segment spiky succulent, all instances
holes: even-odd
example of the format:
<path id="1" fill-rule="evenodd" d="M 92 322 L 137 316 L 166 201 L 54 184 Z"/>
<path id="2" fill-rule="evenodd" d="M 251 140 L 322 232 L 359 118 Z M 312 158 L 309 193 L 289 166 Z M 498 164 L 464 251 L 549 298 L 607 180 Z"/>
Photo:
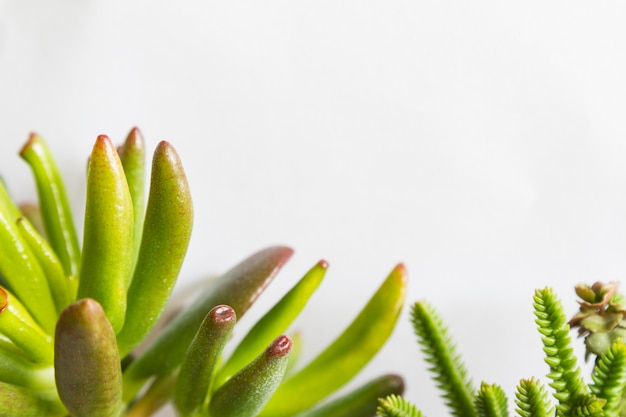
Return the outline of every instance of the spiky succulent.
<path id="1" fill-rule="evenodd" d="M 622 296 L 617 293 L 617 283 L 605 284 L 597 283 L 591 286 L 578 285 L 575 292 L 582 298 L 581 311 L 568 322 L 560 301 L 550 287 L 537 290 L 533 298 L 535 321 L 542 340 L 545 361 L 549 368 L 547 375 L 556 405 L 551 404 L 547 388 L 537 378 L 521 379 L 515 394 L 516 413 L 521 417 L 562 417 L 591 416 L 622 417 L 626 415 L 626 346 L 621 331 L 624 310 Z M 507 417 L 509 410 L 508 399 L 500 386 L 483 382 L 478 390 L 473 387 L 466 375 L 466 370 L 442 320 L 428 303 L 421 301 L 414 304 L 412 308 L 413 325 L 435 381 L 451 413 L 459 417 Z M 590 351 L 596 358 L 590 385 L 585 382 L 573 350 L 570 335 L 570 323 L 581 327 L 579 334 L 589 339 L 601 334 L 605 342 L 611 341 L 601 352 Z M 390 396 L 380 401 L 378 415 L 384 417 L 420 417 L 422 412 L 405 398 Z"/>
<path id="2" fill-rule="evenodd" d="M 116 149 L 108 137 L 99 135 L 89 158 L 83 240 L 79 242 L 61 176 L 48 147 L 38 135 L 32 135 L 20 153 L 32 168 L 38 190 L 39 210 L 30 205 L 18 207 L 0 182 L 0 403 L 0 416 L 23 417 L 147 417 L 170 401 L 181 417 L 216 417 L 357 416 L 374 415 L 378 397 L 402 393 L 403 381 L 395 375 L 384 375 L 329 403 L 325 398 L 349 381 L 379 350 L 392 332 L 404 302 L 407 271 L 401 264 L 394 268 L 374 295 L 343 333 L 311 362 L 287 374 L 295 342 L 285 334 L 325 276 L 329 263 L 320 260 L 262 317 L 227 358 L 223 350 L 237 321 L 244 315 L 294 252 L 288 247 L 274 246 L 257 252 L 205 286 L 189 306 L 179 312 L 145 342 L 162 313 L 171 294 L 187 250 L 193 219 L 191 196 L 183 168 L 172 145 L 161 141 L 154 154 L 148 196 L 144 205 L 144 143 L 139 130 L 133 129 L 122 146 Z"/>

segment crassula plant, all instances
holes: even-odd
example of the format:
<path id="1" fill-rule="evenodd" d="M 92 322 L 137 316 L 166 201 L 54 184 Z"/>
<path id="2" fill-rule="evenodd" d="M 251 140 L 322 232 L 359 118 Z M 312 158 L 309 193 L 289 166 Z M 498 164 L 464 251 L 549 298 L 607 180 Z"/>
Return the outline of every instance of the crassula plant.
<path id="1" fill-rule="evenodd" d="M 404 302 L 407 273 L 402 265 L 396 266 L 357 316 L 329 346 L 307 364 L 296 364 L 298 342 L 285 334 L 321 282 L 329 265 L 319 261 L 255 324 L 229 355 L 223 354 L 234 327 L 293 253 L 289 247 L 277 246 L 261 250 L 206 284 L 205 289 L 154 334 L 153 330 L 170 297 L 184 259 L 191 234 L 193 213 L 189 186 L 177 154 L 169 142 L 158 143 L 152 160 L 149 191 L 144 205 L 144 143 L 139 130 L 133 129 L 121 147 L 115 148 L 108 136 L 98 136 L 88 162 L 86 201 L 82 244 L 78 238 L 65 189 L 51 152 L 40 136 L 32 135 L 19 153 L 32 169 L 40 198 L 37 207 L 16 205 L 0 182 L 0 417 L 92 417 L 149 416 L 169 402 L 181 417 L 352 417 L 374 416 L 378 397 L 401 394 L 404 382 L 396 375 L 383 375 L 329 402 L 326 398 L 353 378 L 384 344 L 396 323 Z"/>
<path id="2" fill-rule="evenodd" d="M 626 416 L 626 306 L 615 283 L 596 283 L 592 285 L 576 285 L 576 293 L 579 297 L 580 311 L 568 321 L 561 303 L 551 288 L 536 290 L 533 300 L 535 321 L 543 346 L 548 371 L 546 378 L 550 381 L 547 386 L 537 377 L 521 379 L 516 389 L 514 402 L 516 414 L 522 417 L 576 417 L 580 416 L 609 417 Z M 412 305 L 412 324 L 435 381 L 451 414 L 457 417 L 508 417 L 511 404 L 500 385 L 483 382 L 477 388 L 472 382 L 442 319 L 427 301 L 419 301 Z M 423 414 L 416 405 L 397 394 L 380 400 L 378 415 L 384 417 L 417 417 Z M 592 358 L 595 364 L 588 382 L 584 377 L 573 350 L 570 334 L 570 327 L 577 327 L 579 336 L 585 337 L 586 359 Z"/>

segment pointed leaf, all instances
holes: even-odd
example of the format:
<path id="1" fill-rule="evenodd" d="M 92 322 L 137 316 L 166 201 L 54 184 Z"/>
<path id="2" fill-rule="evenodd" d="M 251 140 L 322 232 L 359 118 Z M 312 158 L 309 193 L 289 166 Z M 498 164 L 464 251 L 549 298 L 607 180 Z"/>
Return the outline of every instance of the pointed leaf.
<path id="1" fill-rule="evenodd" d="M 166 142 L 161 142 L 155 152 L 152 167 L 151 184 L 141 245 L 131 284 L 128 292 L 126 320 L 123 329 L 118 335 L 118 343 L 123 357 L 142 341 L 156 323 L 170 296 L 182 265 L 191 235 L 193 220 L 193 209 L 190 191 L 182 165 L 173 147 Z"/>
<path id="2" fill-rule="evenodd" d="M 44 226 L 51 245 L 59 258 L 68 276 L 77 276 L 80 260 L 80 250 L 77 235 L 64 184 L 51 152 L 42 138 L 35 134 L 31 134 L 28 141 L 21 150 L 20 155 L 30 166 L 33 172 L 37 186 Z"/>
<path id="3" fill-rule="evenodd" d="M 285 335 L 279 337 L 267 348 L 264 353 L 230 379 L 214 393 L 209 403 L 210 417 L 255 417 L 263 407 L 279 385 L 285 372 L 288 356 L 292 348 L 292 341 Z"/>
<path id="4" fill-rule="evenodd" d="M 217 380 L 220 385 L 260 354 L 265 348 L 276 336 L 285 332 L 289 326 L 302 310 L 311 296 L 323 279 L 329 264 L 323 260 L 315 265 L 276 305 L 255 324 L 240 343 L 219 373 Z"/>
<path id="5" fill-rule="evenodd" d="M 291 416 L 310 407 L 345 384 L 365 366 L 384 344 L 391 334 L 403 306 L 406 290 L 406 271 L 404 265 L 397 265 L 349 327 L 325 350 L 301 370 L 288 378 L 279 388 L 263 411 L 261 416 Z"/>
<path id="6" fill-rule="evenodd" d="M 187 308 L 169 323 L 146 349 L 129 367 L 124 374 L 124 390 L 125 400 L 131 400 L 147 380 L 154 375 L 164 375 L 172 371 L 182 362 L 184 355 L 206 314 L 214 307 L 221 304 L 229 305 L 235 310 L 237 317 L 241 318 L 293 253 L 289 247 L 276 246 L 259 251 L 242 262 L 220 277 Z"/>
<path id="7" fill-rule="evenodd" d="M 126 293 L 132 267 L 133 211 L 131 198 L 121 163 L 115 148 L 108 137 L 101 135 L 97 139 L 89 162 L 82 263 L 81 261 L 78 298 L 92 298 L 99 302 L 117 334 L 121 329 L 125 318 L 126 302 Z"/>
<path id="8" fill-rule="evenodd" d="M 116 417 L 122 405 L 122 373 L 119 355 L 113 329 L 106 317 L 102 308 L 94 299 L 82 299 L 72 304 L 61 313 L 56 330 L 55 347 L 55 375 L 59 396 L 73 417 Z"/>

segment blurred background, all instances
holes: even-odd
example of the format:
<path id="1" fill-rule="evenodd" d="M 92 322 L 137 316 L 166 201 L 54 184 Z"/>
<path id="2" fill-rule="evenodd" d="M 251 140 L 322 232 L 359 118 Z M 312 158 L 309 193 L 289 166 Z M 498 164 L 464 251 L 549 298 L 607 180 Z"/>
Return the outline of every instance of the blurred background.
<path id="1" fill-rule="evenodd" d="M 275 244 L 291 245 L 297 252 L 242 323 L 260 314 L 321 258 L 330 262 L 328 276 L 296 325 L 304 334 L 304 359 L 314 356 L 350 322 L 396 263 L 405 262 L 410 274 L 408 303 L 392 340 L 353 384 L 385 372 L 398 372 L 407 378 L 407 395 L 429 416 L 447 415 L 430 379 L 409 323 L 408 305 L 419 299 L 429 299 L 447 322 L 475 382 L 501 383 L 511 398 L 519 378 L 547 374 L 532 314 L 532 294 L 537 287 L 552 286 L 560 294 L 569 315 L 575 312 L 574 283 L 623 279 L 626 269 L 626 6 L 623 2 L 375 1 L 312 1 L 0 0 L 0 171 L 16 200 L 33 200 L 37 194 L 27 166 L 16 154 L 32 130 L 44 136 L 58 159 L 77 218 L 84 212 L 85 162 L 97 135 L 106 134 L 119 143 L 134 125 L 141 129 L 151 150 L 161 140 L 171 141 L 183 160 L 195 200 L 195 228 L 179 288 L 224 271 L 258 249 Z"/>

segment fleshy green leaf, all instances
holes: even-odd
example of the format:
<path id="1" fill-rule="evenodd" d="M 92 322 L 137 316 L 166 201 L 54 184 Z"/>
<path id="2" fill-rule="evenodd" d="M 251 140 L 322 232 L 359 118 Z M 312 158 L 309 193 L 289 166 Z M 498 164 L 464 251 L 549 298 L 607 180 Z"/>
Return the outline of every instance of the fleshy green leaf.
<path id="1" fill-rule="evenodd" d="M 123 145 L 117 149 L 126 177 L 134 209 L 133 256 L 133 265 L 135 262 L 141 241 L 144 214 L 145 174 L 145 147 L 143 137 L 139 129 L 135 127 L 129 133 Z"/>
<path id="2" fill-rule="evenodd" d="M 123 329 L 118 335 L 118 343 L 122 357 L 128 353 L 146 337 L 163 311 L 175 284 L 186 253 L 191 234 L 193 221 L 193 209 L 190 191 L 182 165 L 173 147 L 168 142 L 161 142 L 155 150 L 152 167 L 151 184 L 141 245 L 131 284 L 128 293 L 126 319 Z"/>
<path id="3" fill-rule="evenodd" d="M 277 246 L 265 249 L 254 254 L 221 276 L 188 307 L 169 322 L 161 332 L 131 364 L 124 374 L 124 394 L 127 401 L 133 398 L 139 390 L 150 377 L 156 375 L 165 375 L 175 369 L 182 361 L 185 353 L 205 316 L 214 307 L 221 304 L 232 306 L 240 320 L 241 318 L 293 253 L 292 249 L 281 246 Z"/>
<path id="4" fill-rule="evenodd" d="M 323 279 L 328 267 L 328 263 L 322 260 L 315 265 L 279 302 L 253 326 L 240 343 L 219 373 L 217 379 L 219 386 L 261 353 L 265 348 L 276 336 L 285 332 L 289 326 L 302 310 Z"/>
<path id="5" fill-rule="evenodd" d="M 26 354 L 29 359 L 39 364 L 46 365 L 52 365 L 54 353 L 53 349 L 52 338 L 41 329 L 17 298 L 4 289 L 0 287 L 0 333 L 9 339 Z"/>
<path id="6" fill-rule="evenodd" d="M 28 141 L 21 150 L 20 155 L 30 166 L 35 178 L 40 202 L 42 217 L 46 232 L 51 245 L 63 265 L 65 273 L 69 276 L 77 276 L 80 260 L 80 249 L 71 211 L 62 179 L 53 157 L 44 140 L 36 134 L 31 134 Z"/>
<path id="7" fill-rule="evenodd" d="M 0 339 L 0 381 L 34 390 L 55 390 L 53 365 L 49 365 L 45 366 L 37 365 L 28 359 L 21 350 L 11 342 L 4 339 Z"/>
<path id="8" fill-rule="evenodd" d="M 29 220 L 24 217 L 20 217 L 17 221 L 17 225 L 22 237 L 31 250 L 41 266 L 46 277 L 49 289 L 52 294 L 58 314 L 73 301 L 73 296 L 70 281 L 64 272 L 63 267 L 53 250 L 48 243 L 36 230 L 32 225 Z"/>
<path id="9" fill-rule="evenodd" d="M 120 331 L 124 323 L 126 307 L 126 294 L 132 268 L 133 232 L 133 211 L 131 198 L 121 163 L 116 150 L 108 137 L 101 135 L 97 139 L 92 152 L 88 168 L 87 193 L 83 247 L 83 255 L 80 269 L 78 298 L 93 298 L 101 305 L 116 333 Z"/>
<path id="10" fill-rule="evenodd" d="M 11 289 L 24 305 L 42 328 L 50 334 L 54 331 L 55 321 L 57 314 L 53 299 L 44 272 L 28 244 L 24 241 L 18 228 L 16 222 L 20 215 L 17 209 L 10 200 L 0 201 L 0 253 L 0 274 Z M 8 196 L 1 181 L 0 183 L 0 197 Z"/>
<path id="11" fill-rule="evenodd" d="M 15 417 L 39 417 L 43 416 L 48 417 L 61 417 L 66 416 L 66 412 L 61 405 L 53 400 L 44 398 L 34 391 L 22 387 L 18 387 L 4 382 L 0 382 L 0 416 Z"/>
<path id="12" fill-rule="evenodd" d="M 384 344 L 391 333 L 403 306 L 406 289 L 406 271 L 403 265 L 397 265 L 349 327 L 328 347 L 304 368 L 287 378 L 277 391 L 261 414 L 264 417 L 292 416 L 310 407 L 349 381 L 362 369 Z"/>
<path id="13" fill-rule="evenodd" d="M 219 361 L 223 349 L 230 336 L 236 321 L 235 311 L 229 306 L 221 305 L 212 309 L 203 322 L 188 350 L 180 370 L 175 392 L 175 405 L 181 416 L 191 416 L 197 409 L 201 408 L 206 401 L 215 368 Z"/>
<path id="14" fill-rule="evenodd" d="M 73 417 L 115 417 L 122 406 L 122 371 L 114 332 L 101 307 L 94 299 L 82 299 L 72 304 L 63 311 L 57 324 L 55 342 L 55 379 L 60 398 Z"/>
<path id="15" fill-rule="evenodd" d="M 230 379 L 213 394 L 209 404 L 209 417 L 255 417 L 263 407 L 279 385 L 285 372 L 288 356 L 292 348 L 292 341 L 285 335 L 279 337 L 267 348 L 264 353 Z"/>
<path id="16" fill-rule="evenodd" d="M 373 380 L 342 396 L 315 408 L 298 414 L 297 417 L 352 417 L 375 416 L 379 403 L 379 399 L 392 395 L 401 395 L 404 390 L 404 383 L 401 377 L 394 375 L 384 375 Z"/>

